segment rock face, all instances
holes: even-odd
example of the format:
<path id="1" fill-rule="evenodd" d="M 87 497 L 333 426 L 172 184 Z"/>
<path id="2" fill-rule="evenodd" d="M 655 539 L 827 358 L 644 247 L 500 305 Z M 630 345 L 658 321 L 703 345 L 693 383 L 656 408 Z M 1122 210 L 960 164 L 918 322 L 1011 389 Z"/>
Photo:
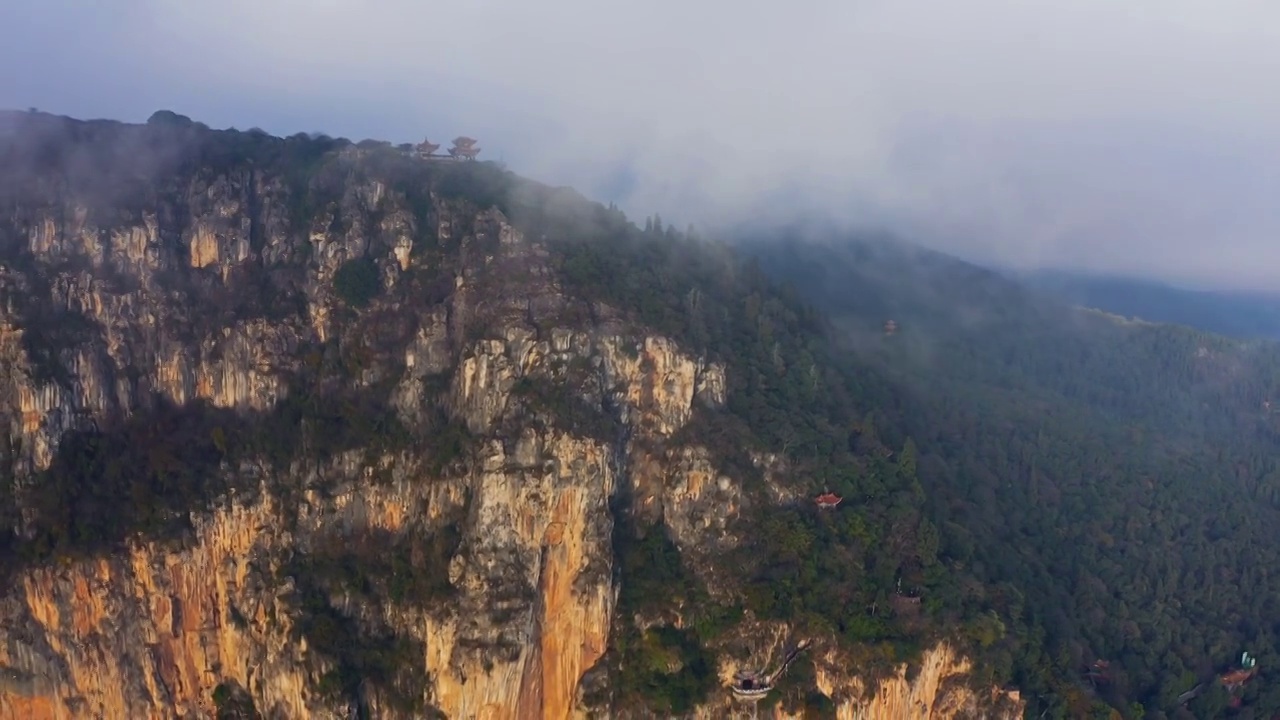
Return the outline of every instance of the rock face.
<path id="1" fill-rule="evenodd" d="M 918 675 L 909 681 L 902 670 L 891 678 L 880 682 L 871 698 L 864 700 L 847 700 L 838 706 L 837 717 L 841 720 L 895 720 L 901 718 L 924 720 L 935 718 L 987 718 L 1011 720 L 1023 717 L 1022 706 L 1018 691 L 992 692 L 984 696 L 965 686 L 963 681 L 972 669 L 970 662 L 956 655 L 950 646 L 941 644 L 926 652 Z M 848 672 L 832 673 L 820 664 L 818 670 L 818 687 L 832 698 L 848 694 L 861 695 L 866 689 L 855 679 L 851 684 Z"/>
<path id="2" fill-rule="evenodd" d="M 528 238 L 501 212 L 447 192 L 440 177 L 406 185 L 407 158 L 385 170 L 358 148 L 342 149 L 302 185 L 282 171 L 152 149 L 154 157 L 127 200 L 72 173 L 63 181 L 36 169 L 21 193 L 5 185 L 13 209 L 0 244 L 0 453 L 18 558 L 0 601 L 0 718 L 206 718 L 243 696 L 266 718 L 431 717 L 497 719 L 582 717 L 590 712 L 580 685 L 610 646 L 619 583 L 613 549 L 616 497 L 629 494 L 634 512 L 662 518 L 679 547 L 713 578 L 716 555 L 736 544 L 731 522 L 746 498 L 739 479 L 717 469 L 708 448 L 678 441 L 699 410 L 726 403 L 726 369 L 667 338 L 630 325 L 619 310 L 582 304 L 561 291 L 545 246 Z M 818 684 L 838 703 L 838 718 L 966 718 L 996 704 L 957 684 L 968 664 L 944 644 L 928 652 L 917 677 L 890 679 L 867 698 L 856 672 L 835 657 L 817 662 Z M 88 469 L 97 437 L 160 438 L 108 497 L 57 516 L 59 484 L 114 472 Z M 208 472 L 179 492 L 202 501 L 195 507 L 152 507 L 137 474 L 178 485 L 197 451 Z M 329 436 L 291 412 L 322 397 L 342 398 L 327 418 L 343 430 Z M 733 702 L 720 690 L 697 717 L 722 717 Z M 128 429 L 158 415 L 176 419 L 154 431 Z M 189 432 L 190 439 L 165 450 L 164 435 Z"/>

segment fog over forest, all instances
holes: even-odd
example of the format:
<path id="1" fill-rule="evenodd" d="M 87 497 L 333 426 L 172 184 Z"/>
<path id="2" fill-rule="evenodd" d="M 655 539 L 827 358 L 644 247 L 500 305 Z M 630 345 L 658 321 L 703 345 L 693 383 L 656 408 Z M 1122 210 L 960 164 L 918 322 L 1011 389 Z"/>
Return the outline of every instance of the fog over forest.
<path id="1" fill-rule="evenodd" d="M 20 71 L 0 76 L 0 106 L 137 121 L 165 107 L 217 126 L 260 127 L 277 134 L 310 131 L 399 142 L 480 137 L 485 159 L 501 159 L 520 173 L 575 187 L 639 216 L 657 212 L 682 226 L 805 216 L 876 225 L 970 258 L 1020 267 L 1051 266 L 1122 272 L 1219 287 L 1265 288 L 1277 281 L 1280 217 L 1273 200 L 1280 157 L 1280 97 L 1270 85 L 1280 64 L 1280 6 L 1260 0 L 1015 1 L 813 0 L 798 4 L 710 1 L 688 4 L 664 0 L 632 5 L 566 0 L 533 3 L 318 0 L 125 0 L 107 5 L 62 0 L 5 0 L 6 21 L 0 24 L 0 61 Z"/>

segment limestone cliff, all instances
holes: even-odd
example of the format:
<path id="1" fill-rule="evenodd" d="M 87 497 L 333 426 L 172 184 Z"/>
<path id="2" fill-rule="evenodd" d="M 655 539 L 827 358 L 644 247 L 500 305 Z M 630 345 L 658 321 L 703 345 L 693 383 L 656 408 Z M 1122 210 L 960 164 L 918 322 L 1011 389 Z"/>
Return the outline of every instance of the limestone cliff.
<path id="1" fill-rule="evenodd" d="M 39 151 L 1 186 L 9 213 L 0 229 L 0 462 L 11 512 L 6 592 L 0 597 L 0 718 L 207 718 L 243 699 L 268 718 L 425 717 L 498 719 L 642 715 L 600 706 L 582 687 L 603 664 L 619 621 L 615 523 L 623 512 L 661 524 L 708 588 L 730 594 L 733 568 L 720 561 L 742 544 L 742 508 L 795 496 L 774 457 L 763 494 L 718 461 L 718 448 L 688 439 L 699 414 L 724 408 L 730 388 L 726 365 L 632 321 L 627 311 L 566 293 L 544 238 L 478 198 L 462 168 L 432 168 L 383 148 L 325 147 L 325 159 L 293 157 L 318 141 L 245 136 L 233 152 L 199 126 L 106 127 L 114 145 L 69 142 L 58 121 L 42 120 L 27 143 Z M 969 663 L 944 644 L 926 652 L 923 668 L 910 682 L 899 674 L 870 691 L 834 648 L 812 659 L 817 687 L 837 704 L 837 718 L 970 717 L 1001 704 L 962 685 Z M 734 703 L 720 687 L 700 705 L 695 717 L 724 717 Z M 717 671 L 728 681 L 737 662 L 725 653 Z M 123 156 L 120 147 L 145 150 L 145 161 Z"/>

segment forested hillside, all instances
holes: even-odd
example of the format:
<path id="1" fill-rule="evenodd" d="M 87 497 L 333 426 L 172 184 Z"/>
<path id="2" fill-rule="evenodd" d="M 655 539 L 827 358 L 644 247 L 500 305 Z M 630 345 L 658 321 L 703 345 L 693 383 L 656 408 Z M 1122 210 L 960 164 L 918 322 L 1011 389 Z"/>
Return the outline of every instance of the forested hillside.
<path id="1" fill-rule="evenodd" d="M 975 573 L 1015 640 L 994 658 L 1030 695 L 1063 700 L 1096 683 L 1099 695 L 1121 710 L 1142 702 L 1148 714 L 1175 711 L 1178 696 L 1237 664 L 1243 650 L 1259 657 L 1260 672 L 1242 691 L 1242 716 L 1265 717 L 1280 711 L 1280 674 L 1276 672 L 1280 608 L 1280 417 L 1280 352 L 1271 344 L 1227 339 L 1183 327 L 1131 322 L 1101 313 L 1077 310 L 1045 300 L 990 272 L 941 255 L 877 240 L 758 242 L 750 248 L 763 269 L 830 314 L 849 362 L 890 380 L 910 402 L 880 408 L 919 445 L 918 469 L 930 515 L 942 530 L 939 556 L 949 567 Z M 1218 717 L 1232 700 L 1217 683 L 1206 683 L 1186 707 L 1195 717 Z M 1099 659 L 1109 666 L 1086 682 L 1085 673 Z M 884 332 L 887 320 L 896 321 L 896 333 Z"/>

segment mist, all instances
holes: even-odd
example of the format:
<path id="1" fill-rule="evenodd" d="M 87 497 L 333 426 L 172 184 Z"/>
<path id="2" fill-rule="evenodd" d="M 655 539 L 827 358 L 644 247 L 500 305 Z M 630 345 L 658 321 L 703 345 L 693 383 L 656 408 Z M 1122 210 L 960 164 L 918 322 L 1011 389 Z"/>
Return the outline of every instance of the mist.
<path id="1" fill-rule="evenodd" d="M 95 5 L 67 0 L 4 0 L 6 22 L 0 25 L 0 60 L 21 71 L 0 76 L 0 106 L 141 122 L 155 109 L 171 109 L 217 127 L 261 127 L 276 134 L 315 130 L 357 139 L 447 141 L 460 133 L 480 138 L 482 156 L 540 180 L 569 185 L 638 217 L 656 212 L 673 224 L 709 227 L 807 219 L 878 227 L 969 259 L 1019 268 L 1054 267 L 1126 273 L 1202 286 L 1265 289 L 1280 279 L 1280 211 L 1275 200 L 1280 159 L 1280 5 L 1260 0 L 1072 0 L 976 0 L 966 3 L 876 0 L 603 3 L 580 0 L 445 3 L 404 0 L 129 0 Z"/>

